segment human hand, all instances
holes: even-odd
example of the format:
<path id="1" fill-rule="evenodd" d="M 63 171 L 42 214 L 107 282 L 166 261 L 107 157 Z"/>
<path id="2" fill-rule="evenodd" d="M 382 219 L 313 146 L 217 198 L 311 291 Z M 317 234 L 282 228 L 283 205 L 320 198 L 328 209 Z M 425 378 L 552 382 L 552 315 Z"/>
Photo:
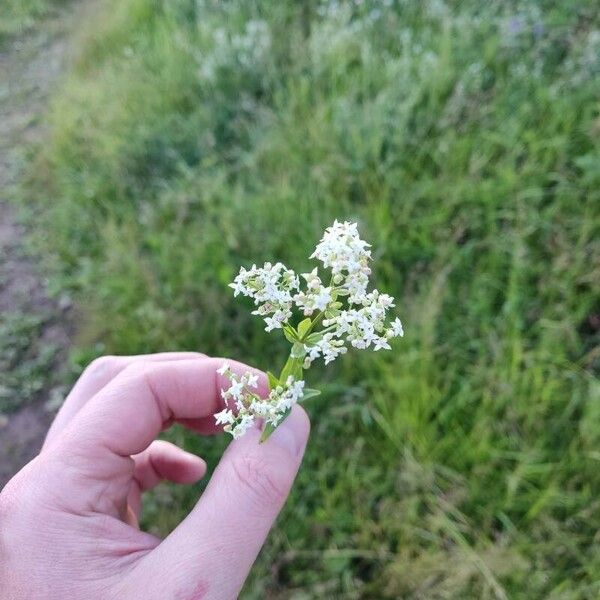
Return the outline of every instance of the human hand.
<path id="1" fill-rule="evenodd" d="M 163 480 L 189 484 L 202 478 L 207 467 L 202 459 L 155 437 L 175 420 L 204 435 L 219 431 L 212 416 L 221 406 L 220 389 L 228 384 L 216 371 L 224 361 L 193 353 L 169 353 L 134 357 L 105 357 L 94 361 L 78 381 L 54 421 L 40 454 L 17 474 L 0 493 L 0 597 L 9 600 L 89 600 L 122 599 L 199 600 L 235 598 L 287 496 L 303 455 L 309 432 L 309 419 L 298 405 L 267 442 L 259 445 L 260 430 L 253 430 L 229 445 L 197 505 L 175 530 L 162 541 L 137 527 L 142 493 Z M 234 372 L 244 373 L 249 367 L 229 360 Z M 260 393 L 267 394 L 268 386 L 265 375 L 260 373 Z"/>

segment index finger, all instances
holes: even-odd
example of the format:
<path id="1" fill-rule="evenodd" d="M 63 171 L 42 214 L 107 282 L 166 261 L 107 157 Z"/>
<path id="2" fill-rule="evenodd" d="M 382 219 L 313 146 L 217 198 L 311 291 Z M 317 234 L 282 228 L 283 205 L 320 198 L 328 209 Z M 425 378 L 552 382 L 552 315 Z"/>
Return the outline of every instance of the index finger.
<path id="1" fill-rule="evenodd" d="M 65 400 L 49 429 L 42 450 L 46 450 L 51 443 L 55 440 L 70 421 L 88 401 L 121 372 L 134 363 L 158 361 L 162 362 L 198 358 L 206 355 L 194 352 L 164 352 L 146 355 L 124 356 L 103 356 L 94 360 L 84 371 Z"/>
<path id="2" fill-rule="evenodd" d="M 88 402 L 73 419 L 64 433 L 63 442 L 74 450 L 77 456 L 87 458 L 95 462 L 100 458 L 132 456 L 145 450 L 165 426 L 174 420 L 197 419 L 213 415 L 222 406 L 221 389 L 229 387 L 229 380 L 217 372 L 224 362 L 222 358 L 200 358 L 187 360 L 134 364 L 123 371 Z M 259 394 L 264 395 L 268 394 L 268 384 L 265 374 L 236 361 L 228 361 L 234 372 L 243 373 L 249 370 L 259 374 Z"/>

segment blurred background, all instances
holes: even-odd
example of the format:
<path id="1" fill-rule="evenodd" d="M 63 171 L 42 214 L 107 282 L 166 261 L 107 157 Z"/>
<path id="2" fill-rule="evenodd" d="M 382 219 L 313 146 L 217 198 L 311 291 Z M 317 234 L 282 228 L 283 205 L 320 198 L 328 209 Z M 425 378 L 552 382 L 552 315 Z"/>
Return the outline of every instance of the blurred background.
<path id="1" fill-rule="evenodd" d="M 243 598 L 596 599 L 600 596 L 600 168 L 600 13 L 597 1 L 217 0 L 0 0 L 0 310 L 0 473 L 3 482 L 36 452 L 53 412 L 82 368 L 96 356 L 185 349 L 238 358 L 262 368 L 279 369 L 286 342 L 267 333 L 226 287 L 241 265 L 279 259 L 297 270 L 310 267 L 307 258 L 325 227 L 336 219 L 357 220 L 363 237 L 373 244 L 376 286 L 394 296 L 407 335 L 389 353 L 351 353 L 328 370 L 311 369 L 309 383 L 325 393 L 305 403 L 314 424 L 309 449 L 292 496 L 247 582 Z M 143 527 L 164 535 L 187 513 L 203 487 L 160 487 L 146 502 Z M 215 464 L 228 440 L 204 439 L 176 428 L 168 437 Z"/>

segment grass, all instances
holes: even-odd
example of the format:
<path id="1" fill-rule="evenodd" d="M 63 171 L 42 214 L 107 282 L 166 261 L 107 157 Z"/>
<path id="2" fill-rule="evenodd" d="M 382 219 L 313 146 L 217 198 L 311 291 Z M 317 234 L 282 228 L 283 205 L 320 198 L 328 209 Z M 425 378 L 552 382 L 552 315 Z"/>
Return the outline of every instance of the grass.
<path id="1" fill-rule="evenodd" d="M 3 374 L 2 383 L 0 387 L 0 415 L 9 413 L 38 397 L 43 390 L 48 381 L 48 371 L 52 371 L 56 349 L 52 345 L 39 342 L 45 319 L 43 315 L 33 315 L 17 311 L 1 313 L 0 318 L 0 370 Z"/>
<path id="2" fill-rule="evenodd" d="M 245 598 L 490 598 L 591 600 L 600 594 L 600 469 L 600 388 L 598 383 L 600 172 L 600 22 L 593 2 L 322 2 L 105 0 L 79 38 L 80 51 L 68 79 L 55 95 L 49 117 L 50 132 L 35 168 L 45 247 L 56 259 L 58 284 L 72 289 L 81 308 L 80 351 L 86 358 L 98 351 L 127 353 L 186 348 L 235 357 L 266 368 L 281 361 L 282 341 L 268 337 L 225 287 L 240 266 L 275 258 L 300 269 L 325 226 L 336 218 L 356 220 L 375 249 L 377 286 L 396 296 L 407 334 L 394 352 L 369 356 L 350 354 L 334 369 L 314 375 L 325 382 L 325 394 L 307 405 L 314 425 L 311 443 L 295 489 L 244 590 Z M 145 516 L 148 528 L 167 532 L 192 505 L 200 491 L 164 488 L 152 497 Z M 176 429 L 171 438 L 216 462 L 226 441 L 204 440 Z"/>

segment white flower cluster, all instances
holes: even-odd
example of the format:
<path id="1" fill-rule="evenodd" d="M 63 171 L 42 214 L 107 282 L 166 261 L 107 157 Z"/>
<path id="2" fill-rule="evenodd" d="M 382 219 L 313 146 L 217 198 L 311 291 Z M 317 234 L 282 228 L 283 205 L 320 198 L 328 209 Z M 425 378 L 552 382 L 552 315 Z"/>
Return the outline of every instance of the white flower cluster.
<path id="1" fill-rule="evenodd" d="M 294 404 L 302 398 L 304 391 L 304 381 L 300 380 L 296 381 L 291 375 L 284 384 L 271 389 L 268 398 L 262 398 L 255 393 L 258 386 L 258 376 L 249 372 L 241 376 L 236 375 L 231 369 L 227 362 L 217 371 L 228 378 L 231 385 L 226 389 L 221 389 L 221 395 L 225 403 L 226 408 L 215 414 L 216 425 L 224 425 L 224 431 L 230 433 L 234 438 L 238 438 L 254 425 L 257 419 L 262 419 L 266 423 L 276 426 Z"/>
<path id="2" fill-rule="evenodd" d="M 263 317 L 267 326 L 265 331 L 270 331 L 276 328 L 281 328 L 283 323 L 287 322 L 292 315 L 293 297 L 292 293 L 299 288 L 299 280 L 296 274 L 281 263 L 265 263 L 262 268 L 258 268 L 254 264 L 250 270 L 242 268 L 230 286 L 234 289 L 234 296 L 241 294 L 253 299 L 258 308 L 252 313 Z"/>
<path id="3" fill-rule="evenodd" d="M 365 298 L 371 270 L 368 263 L 371 257 L 368 243 L 360 239 L 356 223 L 340 223 L 336 220 L 332 226 L 328 228 L 311 257 L 320 260 L 326 268 L 331 269 L 334 284 L 349 294 L 348 300 L 350 304 L 356 304 L 362 302 Z"/>
<path id="4" fill-rule="evenodd" d="M 262 269 L 254 266 L 249 270 L 242 268 L 232 284 L 236 296 L 242 294 L 252 298 L 258 308 L 252 313 L 264 317 L 267 331 L 286 326 L 292 316 L 294 306 L 306 316 L 319 318 L 323 327 L 320 332 L 315 332 L 304 340 L 305 359 L 303 368 L 308 368 L 316 358 L 323 357 L 326 364 L 347 352 L 347 345 L 360 349 L 374 348 L 373 350 L 390 349 L 389 339 L 403 335 L 402 325 L 398 317 L 392 323 L 387 323 L 387 311 L 395 306 L 393 297 L 375 290 L 368 292 L 371 253 L 369 244 L 360 238 L 356 223 L 335 221 L 326 231 L 311 257 L 319 260 L 332 274 L 328 285 L 324 284 L 316 268 L 312 272 L 301 275 L 306 284 L 304 289 L 300 289 L 300 279 L 294 272 L 280 263 L 273 265 L 267 262 Z"/>
<path id="5" fill-rule="evenodd" d="M 387 310 L 395 306 L 392 297 L 375 290 L 366 294 L 360 303 L 343 310 L 330 310 L 332 316 L 323 320 L 323 325 L 327 332 L 314 345 L 306 347 L 307 353 L 304 363 L 304 368 L 308 368 L 314 359 L 323 356 L 326 365 L 331 362 L 340 355 L 347 352 L 346 342 L 356 349 L 367 349 L 372 346 L 375 351 L 383 349 L 392 349 L 388 341 L 395 337 L 403 337 L 403 329 L 400 319 L 397 318 L 387 326 L 386 317 Z"/>

